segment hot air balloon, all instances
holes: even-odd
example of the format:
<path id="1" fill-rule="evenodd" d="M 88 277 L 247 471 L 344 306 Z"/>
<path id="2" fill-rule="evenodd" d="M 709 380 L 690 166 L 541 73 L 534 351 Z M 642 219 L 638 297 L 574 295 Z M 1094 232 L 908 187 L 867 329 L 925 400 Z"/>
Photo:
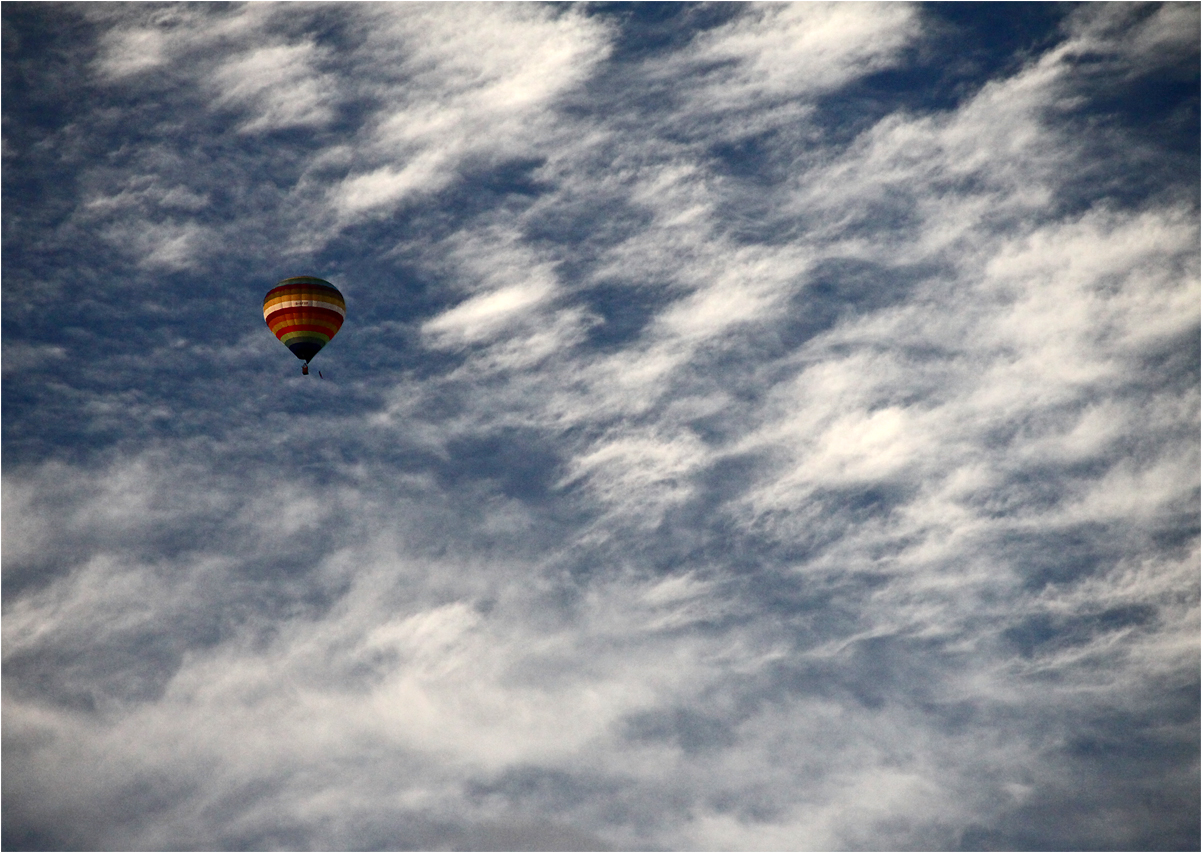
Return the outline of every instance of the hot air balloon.
<path id="1" fill-rule="evenodd" d="M 340 292 L 329 282 L 316 277 L 299 276 L 283 279 L 265 295 L 263 305 L 264 319 L 272 332 L 298 358 L 304 361 L 301 372 L 308 376 L 308 363 L 337 333 L 345 319 L 345 302 Z"/>

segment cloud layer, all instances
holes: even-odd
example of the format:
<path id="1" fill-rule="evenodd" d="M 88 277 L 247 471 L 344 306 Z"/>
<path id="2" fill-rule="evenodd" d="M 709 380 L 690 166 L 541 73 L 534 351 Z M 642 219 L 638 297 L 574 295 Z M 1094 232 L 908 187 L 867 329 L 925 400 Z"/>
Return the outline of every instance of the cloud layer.
<path id="1" fill-rule="evenodd" d="M 1198 723 L 1199 279 L 1196 5 L 1087 6 L 1008 21 L 898 4 L 627 7 L 492 5 L 7 6 L 4 11 L 4 845 L 13 849 L 770 849 L 1196 849 L 1199 817 Z M 347 296 L 348 322 L 306 378 L 262 325 L 257 305 L 275 280 L 300 273 L 327 277 Z"/>

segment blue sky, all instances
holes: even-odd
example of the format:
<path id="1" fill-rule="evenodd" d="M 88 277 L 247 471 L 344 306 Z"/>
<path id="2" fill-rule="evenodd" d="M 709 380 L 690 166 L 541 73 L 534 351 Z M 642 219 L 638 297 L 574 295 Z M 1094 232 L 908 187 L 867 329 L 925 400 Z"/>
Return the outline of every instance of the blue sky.
<path id="1" fill-rule="evenodd" d="M 3 4 L 3 20 L 3 838 L 6 849 L 1197 849 L 1199 842 L 1199 4 L 999 5 Z M 348 320 L 308 375 L 262 323 L 261 297 L 278 279 L 320 275 L 345 294 Z"/>

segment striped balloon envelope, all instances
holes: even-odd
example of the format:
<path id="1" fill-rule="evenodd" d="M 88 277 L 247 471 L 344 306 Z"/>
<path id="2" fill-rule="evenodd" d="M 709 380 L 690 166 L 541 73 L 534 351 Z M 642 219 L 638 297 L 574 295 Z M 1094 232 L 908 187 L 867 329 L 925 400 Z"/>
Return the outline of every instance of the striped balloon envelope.
<path id="1" fill-rule="evenodd" d="M 264 318 L 272 333 L 300 359 L 307 364 L 337 333 L 345 319 L 345 302 L 340 292 L 329 282 L 316 277 L 299 276 L 283 279 L 265 295 L 263 306 Z"/>

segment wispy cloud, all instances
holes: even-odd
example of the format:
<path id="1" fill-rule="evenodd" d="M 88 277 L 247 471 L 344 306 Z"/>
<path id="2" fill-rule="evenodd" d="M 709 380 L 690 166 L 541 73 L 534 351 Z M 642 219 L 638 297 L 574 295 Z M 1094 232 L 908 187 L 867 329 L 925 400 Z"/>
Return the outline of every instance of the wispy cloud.
<path id="1" fill-rule="evenodd" d="M 1184 847 L 1197 843 L 1198 407 L 1197 6 L 1087 6 L 1037 20 L 990 64 L 972 58 L 993 47 L 957 12 L 893 4 L 631 7 L 384 4 L 235 7 L 5 7 L 4 839 L 6 847 L 688 849 Z M 307 379 L 261 325 L 257 301 L 278 278 L 303 272 L 331 279 L 348 297 L 348 322 Z"/>

